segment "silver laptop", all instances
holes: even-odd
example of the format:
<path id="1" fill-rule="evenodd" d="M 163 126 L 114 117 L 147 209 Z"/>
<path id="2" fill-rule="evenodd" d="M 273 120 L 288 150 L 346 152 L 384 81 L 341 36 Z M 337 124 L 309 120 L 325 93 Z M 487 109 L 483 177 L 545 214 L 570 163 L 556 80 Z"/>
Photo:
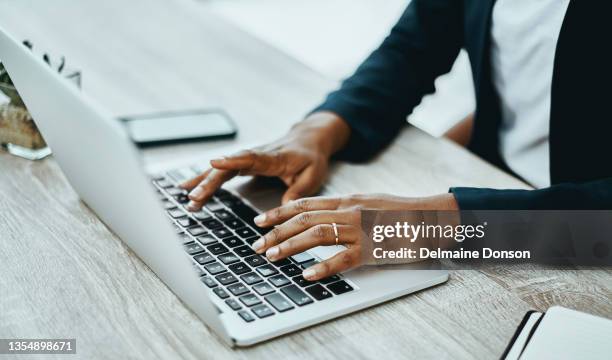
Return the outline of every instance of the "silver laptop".
<path id="1" fill-rule="evenodd" d="M 253 217 L 259 212 L 240 196 L 226 190 L 219 190 L 202 211 L 192 214 L 185 211 L 186 194 L 176 186 L 181 179 L 201 170 L 196 168 L 174 169 L 160 175 L 147 174 L 137 150 L 121 124 L 106 111 L 82 94 L 12 37 L 0 28 L 0 57 L 66 176 L 83 201 L 156 273 L 165 284 L 211 328 L 230 345 L 244 346 L 253 344 L 405 295 L 447 281 L 448 272 L 440 270 L 413 270 L 406 266 L 383 269 L 364 267 L 317 282 L 307 282 L 300 276 L 302 269 L 335 253 L 328 248 L 319 248 L 276 263 L 271 263 L 251 251 L 250 244 L 267 230 L 254 227 Z"/>

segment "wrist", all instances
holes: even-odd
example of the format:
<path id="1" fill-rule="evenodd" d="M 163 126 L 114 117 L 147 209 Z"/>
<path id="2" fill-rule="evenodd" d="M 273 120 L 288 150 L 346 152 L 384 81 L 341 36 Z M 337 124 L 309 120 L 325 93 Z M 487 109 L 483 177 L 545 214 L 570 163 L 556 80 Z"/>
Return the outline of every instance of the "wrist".
<path id="1" fill-rule="evenodd" d="M 291 131 L 299 133 L 300 137 L 306 136 L 321 153 L 330 158 L 335 153 L 342 149 L 347 143 L 350 136 L 350 128 L 346 122 L 339 116 L 331 112 L 324 111 L 311 114 L 302 121 L 295 124 Z"/>

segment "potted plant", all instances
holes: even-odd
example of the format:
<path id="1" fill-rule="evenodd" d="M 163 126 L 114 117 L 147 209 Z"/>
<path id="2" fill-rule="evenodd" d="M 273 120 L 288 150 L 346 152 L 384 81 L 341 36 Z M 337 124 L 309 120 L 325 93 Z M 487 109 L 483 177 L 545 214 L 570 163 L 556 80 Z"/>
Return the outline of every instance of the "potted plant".
<path id="1" fill-rule="evenodd" d="M 51 152 L 44 140 L 13 83 L 7 71 L 0 62 L 0 93 L 4 94 L 9 100 L 0 104 L 0 143 L 9 153 L 32 160 L 42 159 L 50 154 Z M 44 54 L 43 59 L 48 65 L 80 87 L 81 77 L 80 72 L 68 69 L 63 56 L 58 63 L 53 62 L 48 54 Z M 23 41 L 25 46 L 32 49 L 32 44 L 27 41 Z"/>

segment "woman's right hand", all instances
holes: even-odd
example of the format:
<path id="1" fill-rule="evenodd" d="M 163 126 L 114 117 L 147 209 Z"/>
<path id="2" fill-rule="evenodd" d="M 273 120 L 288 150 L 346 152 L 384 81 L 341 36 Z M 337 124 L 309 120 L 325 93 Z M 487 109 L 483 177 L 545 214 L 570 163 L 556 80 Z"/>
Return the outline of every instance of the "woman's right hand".
<path id="1" fill-rule="evenodd" d="M 190 200 L 187 208 L 191 211 L 198 211 L 222 184 L 237 175 L 251 175 L 273 177 L 279 177 L 288 187 L 282 198 L 282 204 L 306 196 L 314 195 L 320 188 L 327 175 L 329 160 L 332 154 L 341 149 L 346 143 L 350 135 L 350 128 L 342 119 L 333 113 L 325 112 L 319 112 L 312 114 L 294 126 L 286 136 L 272 143 L 232 155 L 212 160 L 211 167 L 198 176 L 185 182 L 181 186 L 190 191 L 188 196 Z"/>

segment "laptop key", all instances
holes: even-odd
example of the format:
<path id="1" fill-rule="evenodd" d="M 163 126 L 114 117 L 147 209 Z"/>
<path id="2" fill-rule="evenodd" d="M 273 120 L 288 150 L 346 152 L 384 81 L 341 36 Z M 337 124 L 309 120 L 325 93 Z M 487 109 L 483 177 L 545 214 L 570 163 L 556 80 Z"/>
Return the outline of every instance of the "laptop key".
<path id="1" fill-rule="evenodd" d="M 233 264 L 228 267 L 234 274 L 238 275 L 246 273 L 251 271 L 251 270 L 246 264 L 242 262 L 240 262 Z M 237 262 L 238 260 L 238 258 L 236 256 Z"/>
<path id="2" fill-rule="evenodd" d="M 228 229 L 224 227 L 222 227 L 212 230 L 212 233 L 216 236 L 221 239 L 231 236 L 232 236 L 232 232 Z"/>
<path id="3" fill-rule="evenodd" d="M 225 221 L 224 222 L 225 225 L 232 229 L 237 229 L 245 226 L 245 223 L 238 219 L 234 218 L 233 218 Z"/>
<path id="4" fill-rule="evenodd" d="M 264 297 L 264 299 L 274 307 L 277 311 L 282 312 L 294 309 L 294 306 L 286 299 L 280 294 L 279 293 L 275 293 Z"/>
<path id="5" fill-rule="evenodd" d="M 162 179 L 158 181 L 156 181 L 156 184 L 160 187 L 165 189 L 170 188 L 171 188 L 174 186 L 170 181 Z"/>
<path id="6" fill-rule="evenodd" d="M 284 287 L 280 289 L 282 293 L 286 295 L 292 301 L 299 306 L 303 306 L 311 303 L 314 301 L 310 297 L 303 292 L 300 288 L 295 285 L 290 285 Z"/>
<path id="7" fill-rule="evenodd" d="M 233 249 L 235 253 L 241 257 L 245 257 L 247 256 L 254 255 L 255 253 L 251 248 L 250 246 L 245 245 Z"/>
<path id="8" fill-rule="evenodd" d="M 254 231 L 249 228 L 245 227 L 244 227 L 242 228 L 241 228 L 234 230 L 241 238 L 246 239 L 257 235 Z"/>
<path id="9" fill-rule="evenodd" d="M 198 243 L 192 242 L 194 243 L 189 243 L 184 245 L 184 250 L 190 255 L 194 255 L 205 251 L 204 250 Z"/>
<path id="10" fill-rule="evenodd" d="M 236 311 L 242 309 L 242 307 L 239 302 L 234 299 L 228 299 L 224 302 L 233 310 Z"/>
<path id="11" fill-rule="evenodd" d="M 241 260 L 240 259 L 240 258 L 234 254 L 229 252 L 227 253 L 225 253 L 218 256 L 218 260 L 219 260 L 224 264 L 226 265 L 235 263 Z"/>
<path id="12" fill-rule="evenodd" d="M 206 246 L 217 242 L 217 240 L 213 237 L 210 235 L 205 235 L 197 237 L 197 239 L 202 245 Z"/>
<path id="13" fill-rule="evenodd" d="M 222 242 L 226 245 L 232 248 L 235 247 L 242 245 L 244 245 L 244 242 L 235 236 L 231 236 L 223 239 Z"/>
<path id="14" fill-rule="evenodd" d="M 228 220 L 235 219 L 235 216 L 228 211 L 224 209 L 220 210 L 214 211 L 216 218 L 224 222 Z"/>
<path id="15" fill-rule="evenodd" d="M 222 299 L 230 298 L 229 297 L 229 295 L 223 288 L 217 287 L 213 289 L 213 292 Z"/>
<path id="16" fill-rule="evenodd" d="M 206 277 L 201 278 L 201 280 L 207 287 L 212 288 L 217 287 L 218 285 L 216 281 L 210 277 L 206 276 Z"/>
<path id="17" fill-rule="evenodd" d="M 319 261 L 313 259 L 313 260 L 300 264 L 300 267 L 303 269 L 309 268 L 310 267 L 320 262 L 317 262 Z"/>
<path id="18" fill-rule="evenodd" d="M 174 219 L 176 219 L 181 218 L 186 216 L 185 212 L 179 209 L 173 209 L 166 212 Z"/>
<path id="19" fill-rule="evenodd" d="M 211 220 L 206 220 L 202 221 L 202 224 L 207 228 L 211 230 L 213 230 L 215 229 L 223 226 L 222 223 L 217 220 L 213 219 L 209 219 Z"/>
<path id="20" fill-rule="evenodd" d="M 243 240 L 247 243 L 247 244 L 252 245 L 256 240 L 260 238 L 259 236 L 253 236 L 255 237 L 251 237 Z"/>
<path id="21" fill-rule="evenodd" d="M 215 279 L 220 283 L 223 285 L 228 285 L 237 282 L 238 280 L 234 275 L 228 272 L 224 273 L 222 273 L 216 276 Z"/>
<path id="22" fill-rule="evenodd" d="M 244 310 L 238 312 L 239 316 L 245 321 L 247 322 L 251 322 L 255 320 L 255 318 L 248 312 Z"/>
<path id="23" fill-rule="evenodd" d="M 201 221 L 212 220 L 213 220 L 211 215 L 208 213 L 204 211 L 200 211 L 192 213 L 192 216 L 196 219 Z"/>
<path id="24" fill-rule="evenodd" d="M 263 318 L 274 315 L 274 313 L 267 305 L 263 304 L 255 307 L 251 309 L 254 314 L 260 318 Z"/>
<path id="25" fill-rule="evenodd" d="M 254 291 L 263 296 L 264 295 L 275 292 L 275 289 L 269 284 L 265 282 L 264 282 L 253 286 Z"/>
<path id="26" fill-rule="evenodd" d="M 176 201 L 181 204 L 185 204 L 189 202 L 190 200 L 186 194 L 180 194 L 173 196 Z"/>
<path id="27" fill-rule="evenodd" d="M 187 229 L 187 232 L 193 236 L 195 237 L 203 235 L 207 233 L 207 230 L 201 227 L 197 227 L 193 228 Z"/>
<path id="28" fill-rule="evenodd" d="M 319 280 L 319 282 L 325 284 L 329 284 L 336 281 L 340 280 L 340 277 L 337 275 L 332 275 L 332 276 Z"/>
<path id="29" fill-rule="evenodd" d="M 309 286 L 315 284 L 315 282 L 309 281 L 305 279 L 302 275 L 300 275 L 293 278 L 292 279 L 295 283 L 301 287 L 304 287 Z"/>
<path id="30" fill-rule="evenodd" d="M 177 220 L 177 221 L 181 227 L 187 228 L 192 226 L 197 225 L 196 221 L 191 218 L 187 217 L 186 218 L 182 218 Z"/>
<path id="31" fill-rule="evenodd" d="M 285 258 L 286 259 L 281 259 L 271 263 L 277 267 L 281 267 L 292 264 L 290 263 L 292 262 Z"/>
<path id="32" fill-rule="evenodd" d="M 259 304 L 261 304 L 262 301 L 255 295 L 251 293 L 239 297 L 239 299 L 244 305 L 245 305 L 249 307 Z"/>
<path id="33" fill-rule="evenodd" d="M 176 209 L 176 205 L 175 204 L 167 200 L 163 202 L 163 206 L 165 210 L 171 210 Z"/>
<path id="34" fill-rule="evenodd" d="M 307 252 L 304 252 L 291 256 L 291 259 L 297 263 L 301 264 L 309 261 L 314 260 L 314 257 L 308 253 Z"/>
<path id="35" fill-rule="evenodd" d="M 181 196 L 186 196 L 185 190 L 174 187 L 170 187 L 172 188 L 167 188 L 166 190 L 168 194 L 176 199 Z"/>
<path id="36" fill-rule="evenodd" d="M 218 202 L 214 200 L 210 200 L 209 202 L 205 204 L 205 206 L 209 211 L 214 212 L 224 209 L 223 205 Z"/>
<path id="37" fill-rule="evenodd" d="M 205 271 L 194 263 L 192 263 L 193 266 L 196 272 L 200 277 L 206 275 Z"/>
<path id="38" fill-rule="evenodd" d="M 229 249 L 222 244 L 218 243 L 217 243 L 207 246 L 207 249 L 214 255 L 219 255 L 223 253 L 225 253 L 229 251 Z"/>
<path id="39" fill-rule="evenodd" d="M 319 284 L 314 285 L 306 288 L 305 291 L 318 301 L 322 300 L 333 297 L 332 293 Z"/>
<path id="40" fill-rule="evenodd" d="M 290 280 L 281 274 L 270 277 L 268 280 L 276 287 L 281 287 L 285 285 L 290 284 Z"/>
<path id="41" fill-rule="evenodd" d="M 293 264 L 292 264 L 281 267 L 280 269 L 284 274 L 290 277 L 297 276 L 295 275 L 299 275 L 303 272 L 302 271 L 300 268 Z"/>
<path id="42" fill-rule="evenodd" d="M 225 269 L 221 264 L 217 262 L 213 262 L 204 266 L 207 271 L 212 275 L 216 275 L 226 271 Z"/>
<path id="43" fill-rule="evenodd" d="M 327 285 L 327 288 L 333 292 L 334 294 L 339 295 L 353 290 L 352 286 L 349 285 L 346 281 L 342 280 L 337 282 Z"/>
<path id="44" fill-rule="evenodd" d="M 228 290 L 235 296 L 239 296 L 245 294 L 249 292 L 249 290 L 244 284 L 240 283 L 236 283 L 227 287 L 227 291 Z"/>
<path id="45" fill-rule="evenodd" d="M 263 280 L 260 276 L 253 272 L 250 272 L 239 277 L 248 285 L 252 285 L 263 281 Z"/>
<path id="46" fill-rule="evenodd" d="M 201 265 L 205 265 L 214 262 L 215 260 L 213 256 L 207 253 L 204 253 L 194 256 L 194 260 L 200 264 Z"/>
<path id="47" fill-rule="evenodd" d="M 265 264 L 267 265 L 261 266 L 256 268 L 256 271 L 263 276 L 266 277 L 273 275 L 278 274 L 278 270 L 269 264 Z"/>
<path id="48" fill-rule="evenodd" d="M 255 267 L 260 266 L 266 264 L 266 260 L 261 257 L 262 256 L 257 255 L 253 255 L 244 259 L 250 266 Z"/>

